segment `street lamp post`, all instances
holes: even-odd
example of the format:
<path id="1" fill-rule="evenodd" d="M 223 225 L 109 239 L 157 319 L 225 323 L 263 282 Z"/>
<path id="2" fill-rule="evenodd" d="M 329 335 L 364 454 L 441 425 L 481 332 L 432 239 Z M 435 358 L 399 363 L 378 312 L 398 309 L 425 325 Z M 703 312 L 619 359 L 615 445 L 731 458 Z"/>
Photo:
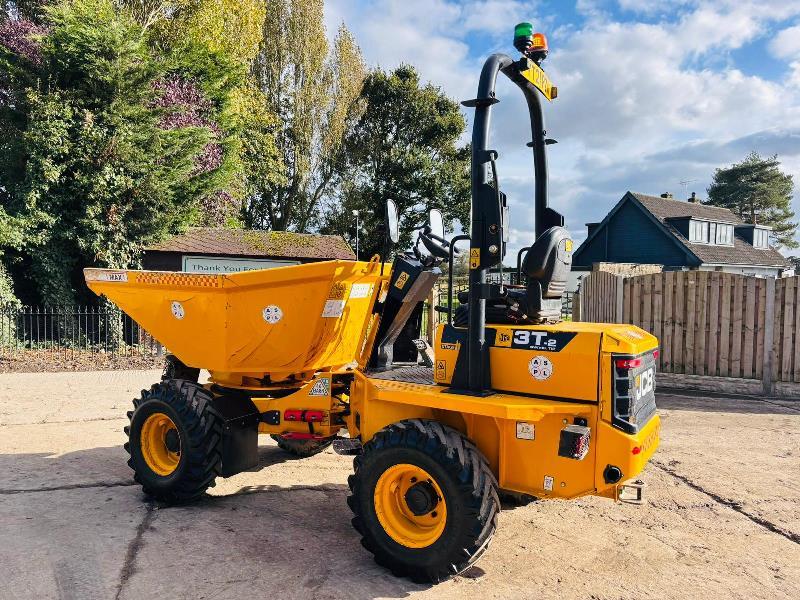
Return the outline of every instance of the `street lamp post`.
<path id="1" fill-rule="evenodd" d="M 359 261 L 359 210 L 353 210 L 352 212 L 356 219 L 356 260 Z"/>

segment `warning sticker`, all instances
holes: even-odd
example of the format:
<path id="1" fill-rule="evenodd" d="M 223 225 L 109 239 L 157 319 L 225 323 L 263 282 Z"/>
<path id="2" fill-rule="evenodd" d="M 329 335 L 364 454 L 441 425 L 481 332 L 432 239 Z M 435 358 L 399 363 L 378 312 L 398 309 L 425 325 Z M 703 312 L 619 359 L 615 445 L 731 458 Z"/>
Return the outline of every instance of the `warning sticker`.
<path id="1" fill-rule="evenodd" d="M 409 278 L 409 274 L 406 272 L 401 272 L 397 279 L 397 280 L 394 285 L 397 288 L 402 290 Z"/>
<path id="2" fill-rule="evenodd" d="M 480 264 L 480 248 L 470 248 L 470 269 L 475 269 L 479 268 Z"/>
<path id="3" fill-rule="evenodd" d="M 341 316 L 343 312 L 344 307 L 346 303 L 345 300 L 328 299 L 326 302 L 321 316 L 325 318 L 337 318 Z"/>
<path id="4" fill-rule="evenodd" d="M 445 381 L 447 377 L 446 378 L 447 372 L 447 368 L 446 361 L 441 359 L 436 361 L 436 368 L 435 379 L 438 381 Z"/>
<path id="5" fill-rule="evenodd" d="M 329 299 L 333 299 L 340 300 L 345 298 L 346 284 L 342 282 L 335 282 L 332 286 L 328 296 Z"/>
<path id="6" fill-rule="evenodd" d="M 356 299 L 370 297 L 372 289 L 372 284 L 362 283 L 358 284 L 353 284 L 351 288 L 350 295 L 350 299 Z"/>
<path id="7" fill-rule="evenodd" d="M 552 491 L 553 487 L 554 479 L 552 476 L 545 476 L 544 479 L 544 484 L 543 486 L 546 491 Z"/>
<path id="8" fill-rule="evenodd" d="M 516 422 L 516 439 L 535 440 L 535 428 L 534 424 L 523 422 Z"/>
<path id="9" fill-rule="evenodd" d="M 308 394 L 308 396 L 319 396 L 323 397 L 329 395 L 330 385 L 330 378 L 319 378 L 314 384 Z"/>
<path id="10" fill-rule="evenodd" d="M 536 380 L 546 380 L 550 378 L 553 372 L 553 364 L 548 358 L 538 355 L 531 359 L 529 363 L 529 372 Z"/>

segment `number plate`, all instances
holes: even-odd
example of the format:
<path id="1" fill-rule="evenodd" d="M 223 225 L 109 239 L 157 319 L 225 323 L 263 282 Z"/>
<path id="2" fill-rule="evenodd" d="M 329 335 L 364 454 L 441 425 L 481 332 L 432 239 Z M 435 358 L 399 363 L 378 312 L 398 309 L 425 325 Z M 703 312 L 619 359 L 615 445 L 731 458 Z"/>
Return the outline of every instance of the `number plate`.
<path id="1" fill-rule="evenodd" d="M 543 70 L 532 61 L 528 61 L 528 68 L 521 71 L 521 75 L 530 82 L 550 101 L 557 97 L 557 87 L 553 85 Z"/>

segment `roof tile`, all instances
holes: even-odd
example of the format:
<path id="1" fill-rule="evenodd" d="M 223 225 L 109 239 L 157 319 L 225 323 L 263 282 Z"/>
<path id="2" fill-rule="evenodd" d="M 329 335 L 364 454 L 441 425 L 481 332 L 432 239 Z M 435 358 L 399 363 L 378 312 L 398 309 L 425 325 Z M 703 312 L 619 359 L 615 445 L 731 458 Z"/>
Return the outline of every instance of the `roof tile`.
<path id="1" fill-rule="evenodd" d="M 147 247 L 146 251 L 175 252 L 193 254 L 208 254 L 246 256 L 261 256 L 306 259 L 334 259 L 355 260 L 355 253 L 341 236 L 331 235 L 308 234 L 280 231 L 271 231 L 217 228 L 191 227 L 186 232 L 174 236 L 160 243 Z"/>
<path id="2" fill-rule="evenodd" d="M 674 227 L 667 220 L 678 217 L 693 217 L 738 225 L 744 223 L 733 212 L 725 208 L 630 192 L 634 197 L 674 235 L 704 263 L 717 264 L 771 266 L 785 267 L 790 265 L 789 261 L 773 248 L 764 249 L 756 248 L 743 239 L 734 235 L 734 246 L 725 246 L 691 243 Z"/>

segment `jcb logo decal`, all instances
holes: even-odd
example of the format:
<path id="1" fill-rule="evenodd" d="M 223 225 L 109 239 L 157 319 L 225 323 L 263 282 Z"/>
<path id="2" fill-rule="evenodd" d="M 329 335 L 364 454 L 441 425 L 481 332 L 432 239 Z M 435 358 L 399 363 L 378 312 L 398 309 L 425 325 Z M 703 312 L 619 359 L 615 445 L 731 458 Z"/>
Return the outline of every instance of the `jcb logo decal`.
<path id="1" fill-rule="evenodd" d="M 513 332 L 511 329 L 498 329 L 495 340 L 495 346 L 502 347 L 511 347 Z"/>

